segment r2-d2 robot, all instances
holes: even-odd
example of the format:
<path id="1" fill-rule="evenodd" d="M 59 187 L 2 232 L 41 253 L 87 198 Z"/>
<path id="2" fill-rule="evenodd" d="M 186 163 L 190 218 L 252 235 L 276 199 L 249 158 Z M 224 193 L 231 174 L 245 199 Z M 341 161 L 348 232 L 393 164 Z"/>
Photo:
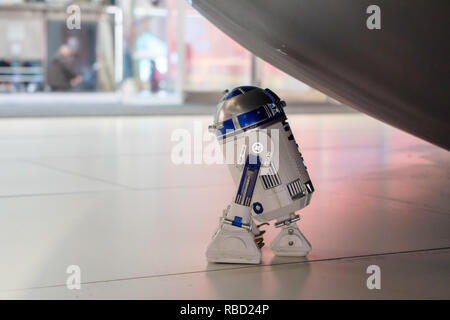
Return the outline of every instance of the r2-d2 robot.
<path id="1" fill-rule="evenodd" d="M 311 245 L 300 231 L 296 222 L 301 218 L 294 213 L 309 204 L 314 189 L 283 109 L 286 105 L 272 90 L 248 86 L 242 86 L 226 92 L 218 105 L 213 125 L 209 127 L 217 136 L 225 160 L 237 187 L 237 191 L 231 203 L 223 212 L 218 228 L 214 234 L 206 252 L 207 260 L 211 262 L 232 263 L 246 263 L 257 264 L 261 262 L 261 248 L 264 244 L 262 235 L 265 231 L 260 230 L 261 225 L 268 225 L 270 220 L 276 220 L 275 227 L 280 228 L 280 232 L 269 246 L 277 256 L 305 256 L 311 249 Z"/>

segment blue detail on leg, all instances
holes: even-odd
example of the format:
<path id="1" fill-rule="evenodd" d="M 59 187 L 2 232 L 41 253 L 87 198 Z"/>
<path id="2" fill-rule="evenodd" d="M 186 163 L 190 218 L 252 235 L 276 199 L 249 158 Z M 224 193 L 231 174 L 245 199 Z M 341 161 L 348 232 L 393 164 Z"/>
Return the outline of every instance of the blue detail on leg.
<path id="1" fill-rule="evenodd" d="M 240 182 L 237 194 L 236 195 L 235 202 L 242 205 L 250 206 L 250 202 L 255 188 L 258 175 L 261 164 L 260 158 L 257 156 L 249 154 L 247 158 Z M 246 177 L 250 174 L 250 178 Z M 245 186 L 246 190 L 243 190 Z"/>
<path id="2" fill-rule="evenodd" d="M 259 156 L 255 156 L 250 154 L 249 155 L 247 160 L 249 164 L 248 163 L 249 170 L 253 172 L 252 178 L 251 179 L 247 190 L 246 197 L 250 198 L 251 199 L 252 198 L 257 179 L 259 171 L 261 164 Z"/>
<path id="3" fill-rule="evenodd" d="M 242 195 L 242 191 L 244 184 L 247 173 L 248 165 L 248 157 L 246 163 L 246 164 L 243 171 L 240 183 L 237 194 L 240 195 Z"/>
<path id="4" fill-rule="evenodd" d="M 256 185 L 257 177 L 258 177 L 259 167 L 255 170 L 254 169 L 254 173 L 251 179 L 247 190 L 246 197 L 250 198 L 251 199 L 253 195 L 254 189 Z"/>
<path id="5" fill-rule="evenodd" d="M 242 227 L 242 217 L 236 216 L 235 215 L 234 221 L 233 219 L 232 225 L 238 227 Z"/>

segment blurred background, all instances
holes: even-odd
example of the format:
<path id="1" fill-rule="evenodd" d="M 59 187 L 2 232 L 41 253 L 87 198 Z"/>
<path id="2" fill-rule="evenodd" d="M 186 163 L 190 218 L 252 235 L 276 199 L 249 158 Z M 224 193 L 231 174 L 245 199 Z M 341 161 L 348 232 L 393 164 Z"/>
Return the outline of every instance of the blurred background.
<path id="1" fill-rule="evenodd" d="M 113 111 L 123 113 L 145 112 L 146 107 L 159 106 L 159 112 L 165 111 L 160 107 L 166 105 L 177 106 L 180 112 L 201 105 L 212 105 L 217 103 L 222 91 L 240 85 L 250 84 L 270 88 L 281 95 L 288 103 L 313 105 L 336 104 L 323 94 L 296 80 L 256 57 L 231 39 L 205 19 L 184 0 L 94 0 L 88 1 L 40 0 L 0 0 L 0 37 L 3 41 L 0 47 L 0 116 L 35 115 L 43 111 L 45 115 L 83 112 L 83 108 L 73 109 L 73 104 L 88 106 L 91 113 L 109 114 Z"/>

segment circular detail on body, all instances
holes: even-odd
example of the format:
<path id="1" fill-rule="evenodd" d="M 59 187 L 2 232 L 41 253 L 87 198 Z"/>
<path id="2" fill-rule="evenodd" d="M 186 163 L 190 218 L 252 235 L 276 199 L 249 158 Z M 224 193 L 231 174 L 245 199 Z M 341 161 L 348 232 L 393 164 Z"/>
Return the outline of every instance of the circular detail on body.
<path id="1" fill-rule="evenodd" d="M 253 211 L 257 214 L 261 214 L 263 211 L 264 210 L 262 204 L 259 202 L 254 202 L 253 205 Z"/>
<path id="2" fill-rule="evenodd" d="M 253 153 L 259 154 L 260 153 L 264 150 L 263 144 L 259 142 L 255 142 L 252 146 L 251 148 L 252 148 Z"/>

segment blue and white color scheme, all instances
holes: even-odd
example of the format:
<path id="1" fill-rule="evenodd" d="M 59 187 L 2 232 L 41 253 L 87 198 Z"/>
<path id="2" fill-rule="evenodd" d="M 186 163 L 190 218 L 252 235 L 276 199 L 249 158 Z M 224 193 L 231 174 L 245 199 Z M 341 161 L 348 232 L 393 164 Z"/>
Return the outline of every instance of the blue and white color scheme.
<path id="1" fill-rule="evenodd" d="M 296 222 L 301 218 L 294 213 L 309 204 L 314 189 L 298 146 L 290 129 L 284 109 L 286 105 L 271 89 L 263 89 L 251 86 L 242 86 L 226 92 L 218 105 L 213 125 L 209 129 L 216 134 L 237 189 L 230 205 L 223 211 L 223 215 L 207 249 L 206 255 L 209 262 L 238 263 L 250 263 L 257 264 L 261 262 L 261 249 L 264 245 L 263 234 L 256 222 L 266 224 L 275 219 L 274 225 L 282 230 L 269 246 L 277 256 L 305 256 L 311 249 L 311 245 L 300 231 Z"/>

